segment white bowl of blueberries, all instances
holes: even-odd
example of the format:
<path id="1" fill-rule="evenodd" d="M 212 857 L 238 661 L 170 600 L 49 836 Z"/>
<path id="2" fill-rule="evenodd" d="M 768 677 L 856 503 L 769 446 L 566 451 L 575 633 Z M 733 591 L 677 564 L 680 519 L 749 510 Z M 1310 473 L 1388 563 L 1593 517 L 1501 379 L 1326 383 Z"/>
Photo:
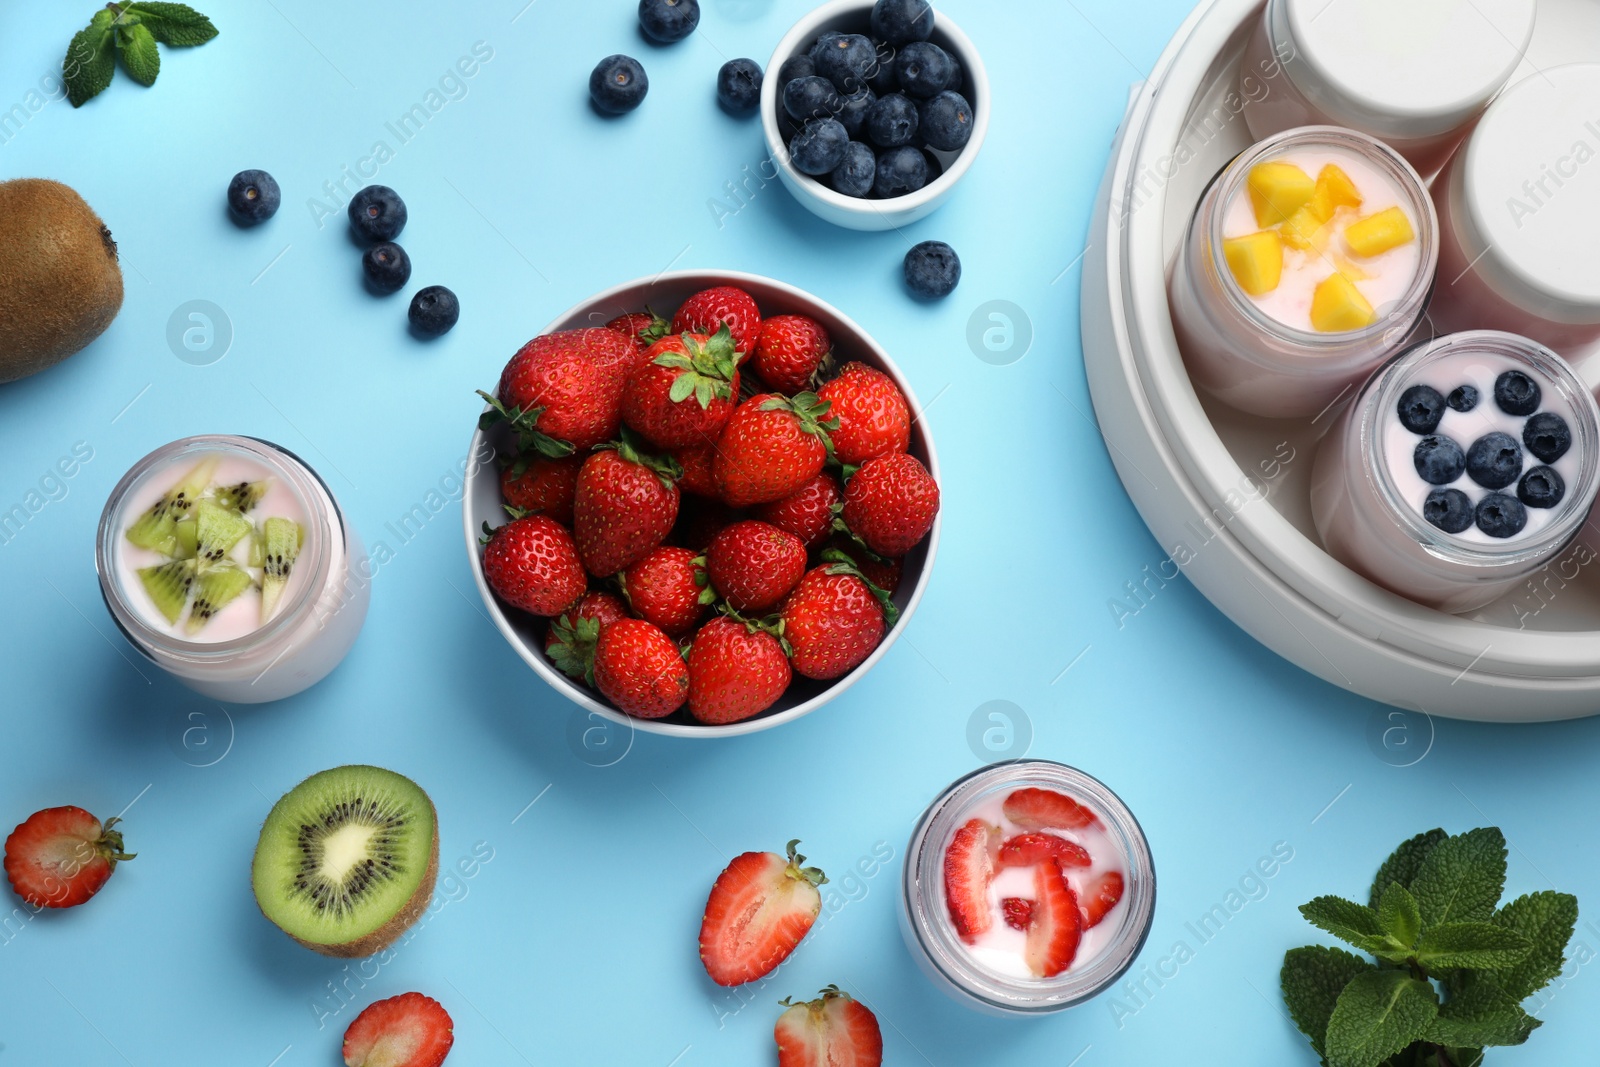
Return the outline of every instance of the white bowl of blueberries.
<path id="1" fill-rule="evenodd" d="M 989 121 L 989 87 L 983 63 L 967 35 L 925 0 L 831 0 L 795 24 L 778 45 L 768 65 L 760 102 L 764 135 L 782 181 L 802 205 L 829 222 L 856 230 L 887 230 L 922 219 L 942 204 L 977 156 Z"/>

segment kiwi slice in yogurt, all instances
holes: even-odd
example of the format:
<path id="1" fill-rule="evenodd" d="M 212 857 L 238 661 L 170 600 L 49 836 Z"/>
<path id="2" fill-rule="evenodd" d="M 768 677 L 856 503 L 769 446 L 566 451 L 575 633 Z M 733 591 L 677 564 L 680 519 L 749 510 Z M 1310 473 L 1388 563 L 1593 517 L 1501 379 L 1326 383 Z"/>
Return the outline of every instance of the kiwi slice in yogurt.
<path id="1" fill-rule="evenodd" d="M 127 539 L 135 545 L 171 556 L 177 555 L 176 526 L 179 521 L 188 515 L 208 487 L 220 459 L 214 456 L 202 460 L 129 527 L 126 532 Z"/>
<path id="2" fill-rule="evenodd" d="M 304 531 L 300 524 L 285 518 L 273 517 L 267 519 L 261 532 L 264 545 L 261 608 L 261 619 L 263 623 L 270 619 L 287 584 L 303 543 Z"/>
<path id="3" fill-rule="evenodd" d="M 235 600 L 254 584 L 248 572 L 229 559 L 223 562 L 201 569 L 194 586 L 195 596 L 185 628 L 190 635 L 200 631 L 220 611 Z"/>
<path id="4" fill-rule="evenodd" d="M 157 608 L 170 623 L 176 624 L 182 614 L 194 581 L 196 566 L 192 559 L 178 560 L 139 569 L 137 573 L 144 588 Z"/>

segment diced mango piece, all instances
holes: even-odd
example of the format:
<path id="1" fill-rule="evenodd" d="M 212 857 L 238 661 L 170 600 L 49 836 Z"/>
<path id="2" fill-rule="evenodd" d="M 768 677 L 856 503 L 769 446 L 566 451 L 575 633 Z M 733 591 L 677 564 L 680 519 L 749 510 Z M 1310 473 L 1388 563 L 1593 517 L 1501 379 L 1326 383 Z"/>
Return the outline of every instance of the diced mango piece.
<path id="1" fill-rule="evenodd" d="M 1334 273 L 1319 283 L 1314 292 L 1310 316 L 1314 330 L 1326 333 L 1353 331 L 1372 325 L 1377 317 L 1373 307 L 1350 279 L 1339 273 Z"/>
<path id="2" fill-rule="evenodd" d="M 1313 197 L 1316 183 L 1299 166 L 1284 162 L 1263 162 L 1252 167 L 1247 178 L 1247 184 L 1258 225 L 1264 228 L 1275 226 L 1285 221 Z"/>
<path id="3" fill-rule="evenodd" d="M 1325 218 L 1319 217 L 1314 207 L 1315 199 L 1294 212 L 1277 230 L 1286 246 L 1303 251 L 1315 250 L 1319 252 L 1326 248 L 1331 234 L 1329 223 L 1331 216 Z"/>
<path id="4" fill-rule="evenodd" d="M 1359 281 L 1371 279 L 1372 275 L 1357 265 L 1350 259 L 1342 254 L 1335 251 L 1331 257 L 1336 270 L 1352 281 Z"/>
<path id="5" fill-rule="evenodd" d="M 1335 164 L 1327 164 L 1320 170 L 1316 183 L 1313 199 L 1314 208 L 1324 221 L 1330 220 L 1337 209 L 1341 207 L 1359 208 L 1362 203 L 1362 197 L 1353 182 L 1345 172 Z"/>
<path id="6" fill-rule="evenodd" d="M 1370 258 L 1410 242 L 1416 238 L 1411 223 L 1405 212 L 1400 207 L 1392 207 L 1351 223 L 1344 231 L 1345 240 L 1350 249 L 1357 257 Z"/>
<path id="7" fill-rule="evenodd" d="M 1270 292 L 1278 287 L 1283 269 L 1283 248 L 1277 235 L 1269 230 L 1224 240 L 1224 255 L 1235 280 L 1248 295 L 1257 296 Z"/>

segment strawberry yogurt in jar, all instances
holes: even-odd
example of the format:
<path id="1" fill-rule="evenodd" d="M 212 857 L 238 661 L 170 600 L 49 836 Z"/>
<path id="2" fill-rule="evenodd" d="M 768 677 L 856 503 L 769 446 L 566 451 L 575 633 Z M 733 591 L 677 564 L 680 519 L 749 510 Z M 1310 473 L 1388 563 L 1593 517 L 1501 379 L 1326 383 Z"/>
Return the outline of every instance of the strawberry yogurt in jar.
<path id="1" fill-rule="evenodd" d="M 369 605 L 365 550 L 324 482 L 296 456 L 274 444 L 247 437 L 208 434 L 171 443 L 140 460 L 112 491 L 99 525 L 96 561 L 103 597 L 119 629 L 145 656 L 196 691 L 225 702 L 252 703 L 276 700 L 300 692 L 331 672 L 353 645 Z"/>
<path id="2" fill-rule="evenodd" d="M 1234 408 L 1270 418 L 1317 418 L 1350 394 L 1373 369 L 1402 347 L 1423 322 L 1438 258 L 1436 215 L 1423 182 L 1411 165 L 1388 147 L 1366 135 L 1332 127 L 1304 127 L 1269 138 L 1241 154 L 1220 173 L 1202 198 L 1170 274 L 1168 289 L 1174 329 L 1193 383 Z"/>
<path id="3" fill-rule="evenodd" d="M 1074 768 L 1044 760 L 1019 760 L 990 765 L 955 782 L 927 808 L 912 835 L 903 874 L 900 911 L 902 932 L 909 950 L 933 983 L 965 1005 L 999 1016 L 1043 1015 L 1075 1006 L 1109 987 L 1132 965 L 1148 934 L 1155 904 L 1155 875 L 1147 840 L 1132 813 L 1104 784 Z"/>

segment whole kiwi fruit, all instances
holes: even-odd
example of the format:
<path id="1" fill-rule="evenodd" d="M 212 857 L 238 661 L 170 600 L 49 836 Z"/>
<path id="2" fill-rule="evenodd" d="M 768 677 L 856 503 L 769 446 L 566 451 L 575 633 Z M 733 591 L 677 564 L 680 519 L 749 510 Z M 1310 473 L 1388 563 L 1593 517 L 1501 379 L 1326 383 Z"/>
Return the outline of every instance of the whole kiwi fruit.
<path id="1" fill-rule="evenodd" d="M 108 228 L 76 191 L 61 183 L 44 179 L 0 180 L 0 383 L 13 381 L 44 370 L 87 346 L 109 326 L 122 305 L 123 285 L 116 245 Z"/>

